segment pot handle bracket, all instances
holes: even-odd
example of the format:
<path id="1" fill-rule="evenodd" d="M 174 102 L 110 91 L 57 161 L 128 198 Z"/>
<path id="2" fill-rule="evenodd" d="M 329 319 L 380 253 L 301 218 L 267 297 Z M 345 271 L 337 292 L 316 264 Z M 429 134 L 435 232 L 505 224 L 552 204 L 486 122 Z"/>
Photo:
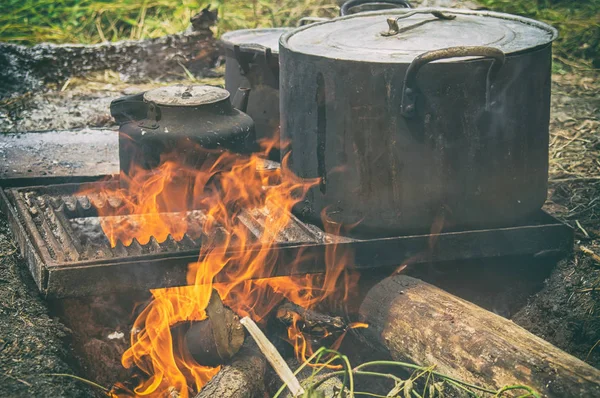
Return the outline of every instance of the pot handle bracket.
<path id="1" fill-rule="evenodd" d="M 249 44 L 234 45 L 233 49 L 234 55 L 240 66 L 240 73 L 244 75 L 248 74 L 252 63 L 256 62 L 259 55 L 263 58 L 265 62 L 272 70 L 276 70 L 278 67 L 278 58 L 273 56 L 271 48 L 257 44 L 247 43 Z"/>
<path id="2" fill-rule="evenodd" d="M 147 114 L 145 119 L 139 121 L 138 124 L 139 127 L 154 130 L 158 129 L 160 126 L 159 122 L 161 118 L 161 112 L 160 107 L 155 103 L 150 100 L 147 104 Z"/>
<path id="3" fill-rule="evenodd" d="M 492 85 L 492 81 L 495 77 L 505 61 L 505 56 L 504 52 L 497 48 L 482 46 L 458 46 L 437 50 L 430 51 L 419 55 L 412 61 L 407 70 L 404 79 L 402 92 L 401 113 L 405 118 L 413 118 L 416 114 L 416 103 L 419 92 L 417 84 L 417 76 L 420 69 L 425 65 L 431 62 L 443 59 L 475 56 L 487 58 L 492 58 L 493 62 L 488 72 L 486 80 L 486 110 L 488 110 L 490 105 L 490 90 Z"/>

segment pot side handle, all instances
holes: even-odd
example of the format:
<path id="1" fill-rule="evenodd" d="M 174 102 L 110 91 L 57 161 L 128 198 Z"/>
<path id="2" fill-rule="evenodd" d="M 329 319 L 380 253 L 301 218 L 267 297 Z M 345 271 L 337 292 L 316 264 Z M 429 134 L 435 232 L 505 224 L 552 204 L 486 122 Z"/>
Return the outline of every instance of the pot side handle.
<path id="1" fill-rule="evenodd" d="M 416 114 L 416 101 L 418 96 L 417 77 L 419 71 L 424 65 L 437 60 L 461 57 L 477 56 L 487 58 L 492 58 L 493 62 L 488 72 L 486 82 L 486 110 L 489 106 L 489 95 L 491 82 L 505 61 L 505 56 L 504 52 L 497 48 L 482 46 L 458 46 L 437 50 L 430 51 L 419 55 L 412 61 L 407 70 L 404 78 L 402 91 L 401 114 L 406 118 L 413 118 Z"/>

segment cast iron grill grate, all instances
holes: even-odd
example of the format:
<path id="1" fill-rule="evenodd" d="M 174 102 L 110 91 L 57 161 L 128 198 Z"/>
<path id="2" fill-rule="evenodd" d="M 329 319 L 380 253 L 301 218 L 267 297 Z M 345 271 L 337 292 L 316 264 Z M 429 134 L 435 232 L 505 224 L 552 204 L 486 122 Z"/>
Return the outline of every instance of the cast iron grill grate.
<path id="1" fill-rule="evenodd" d="M 216 247 L 227 237 L 228 232 L 221 226 L 212 228 L 208 236 L 202 229 L 207 216 L 202 209 L 184 212 L 188 232 L 176 240 L 172 235 L 161 241 L 152 236 L 146 243 L 135 239 L 127 244 L 117 241 L 113 248 L 102 229 L 97 207 L 111 206 L 117 214 L 121 204 L 117 197 L 107 197 L 94 194 L 80 195 L 83 187 L 79 183 L 4 189 L 0 194 L 2 210 L 7 214 L 23 255 L 41 292 L 49 297 L 92 295 L 114 292 L 185 285 L 188 264 L 197 260 L 203 243 L 208 241 Z M 417 235 L 362 239 L 330 235 L 314 225 L 303 222 L 290 213 L 291 223 L 279 232 L 272 250 L 277 252 L 277 265 L 270 273 L 255 277 L 264 277 L 305 273 L 323 272 L 325 267 L 325 252 L 328 245 L 337 244 L 341 250 L 352 250 L 355 267 L 360 269 L 397 266 L 408 260 L 414 263 L 436 262 L 507 256 L 560 256 L 572 250 L 573 230 L 541 211 L 535 216 L 519 225 L 502 228 L 449 232 L 432 235 Z M 237 214 L 239 224 L 246 228 L 253 239 L 260 240 L 268 215 L 264 209 L 244 209 Z M 87 192 L 100 192 L 100 184 L 117 184 L 119 181 L 86 183 Z M 135 221 L 139 214 L 120 214 L 111 216 Z M 300 254 L 308 260 L 298 264 L 295 260 Z M 181 217 L 183 213 L 174 213 L 174 217 Z M 234 245 L 228 250 L 237 250 Z"/>

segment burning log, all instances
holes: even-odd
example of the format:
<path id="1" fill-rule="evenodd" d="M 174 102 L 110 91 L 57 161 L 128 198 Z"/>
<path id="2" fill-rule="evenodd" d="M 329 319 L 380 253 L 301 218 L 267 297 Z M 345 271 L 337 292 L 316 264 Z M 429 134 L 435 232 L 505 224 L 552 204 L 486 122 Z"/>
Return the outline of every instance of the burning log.
<path id="1" fill-rule="evenodd" d="M 240 349 L 245 339 L 244 329 L 240 322 L 239 317 L 230 309 L 224 306 L 218 293 L 213 290 L 209 303 L 206 309 L 207 319 L 192 324 L 185 334 L 185 345 L 195 361 L 202 365 L 214 367 L 229 362 Z"/>
<path id="2" fill-rule="evenodd" d="M 287 302 L 278 307 L 276 314 L 276 318 L 283 323 L 288 326 L 296 323 L 302 331 L 311 335 L 326 335 L 333 334 L 337 332 L 341 333 L 347 330 L 347 323 L 340 317 L 334 316 L 330 316 L 306 309 L 291 302 Z"/>
<path id="3" fill-rule="evenodd" d="M 548 343 L 508 320 L 417 279 L 402 275 L 395 275 L 384 280 L 370 290 L 360 308 L 361 317 L 371 325 L 365 332 L 376 334 L 371 341 L 377 341 L 380 348 L 385 347 L 395 360 L 409 360 L 420 365 L 434 365 L 436 371 L 461 380 L 495 390 L 510 385 L 528 385 L 545 396 L 600 396 L 600 371 Z"/>
<path id="4" fill-rule="evenodd" d="M 266 360 L 254 342 L 250 338 L 235 356 L 230 364 L 223 366 L 221 370 L 205 385 L 195 398 L 211 398 L 215 397 L 240 398 L 258 398 L 264 396 L 265 384 Z"/>

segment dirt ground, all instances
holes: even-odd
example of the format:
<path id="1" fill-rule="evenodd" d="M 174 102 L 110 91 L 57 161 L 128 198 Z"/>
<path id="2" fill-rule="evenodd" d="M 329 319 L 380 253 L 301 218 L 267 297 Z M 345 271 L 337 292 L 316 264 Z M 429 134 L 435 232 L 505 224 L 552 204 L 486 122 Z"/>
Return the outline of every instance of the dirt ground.
<path id="1" fill-rule="evenodd" d="M 572 257 L 559 263 L 545 284 L 544 289 L 530 299 L 529 303 L 512 318 L 518 324 L 566 351 L 600 369 L 600 84 L 597 74 L 581 72 L 554 76 L 551 122 L 550 169 L 549 194 L 546 209 L 560 219 L 569 224 L 575 229 L 575 251 Z"/>
<path id="2" fill-rule="evenodd" d="M 575 228 L 576 244 L 573 256 L 559 263 L 533 295 L 507 280 L 501 282 L 512 287 L 505 291 L 513 297 L 521 292 L 523 308 L 502 309 L 502 302 L 490 303 L 489 308 L 512 318 L 515 322 L 568 352 L 600 368 L 600 299 L 600 85 L 592 72 L 580 72 L 554 76 L 551 124 L 551 161 L 549 195 L 546 210 Z M 93 300 L 86 301 L 83 306 L 100 314 L 95 322 L 106 323 L 89 342 L 82 339 L 82 322 L 60 321 L 53 317 L 63 316 L 74 303 L 54 303 L 51 309 L 39 296 L 23 260 L 17 256 L 15 243 L 2 214 L 0 222 L 0 397 L 40 396 L 67 397 L 86 397 L 99 392 L 78 381 L 60 376 L 46 376 L 50 373 L 78 374 L 85 377 L 102 376 L 93 379 L 108 387 L 111 381 L 105 375 L 121 373 L 113 365 L 95 368 L 78 353 L 86 343 L 90 352 L 97 352 L 100 358 L 116 361 L 126 345 L 126 339 L 107 344 L 106 336 L 113 332 L 127 332 L 115 319 L 127 318 L 127 313 L 115 314 Z M 66 120 L 50 117 L 54 127 L 77 128 L 92 124 L 106 126 L 107 102 L 96 101 L 103 95 L 115 97 L 139 88 L 110 83 L 102 77 L 96 81 L 74 82 L 63 91 L 36 95 L 34 102 L 24 99 L 21 104 L 0 104 L 0 130 L 9 131 L 39 130 L 49 115 L 75 112 L 75 118 Z M 82 106 L 68 105 L 78 100 Z M 515 279 L 520 274 L 516 266 Z M 78 115 L 78 109 L 87 109 Z M 52 108 L 43 108 L 48 103 Z"/>
<path id="3" fill-rule="evenodd" d="M 23 260 L 18 257 L 16 247 L 3 214 L 0 220 L 0 397 L 86 397 L 92 393 L 88 387 L 80 382 L 63 376 L 52 376 L 48 374 L 77 374 L 77 369 L 73 366 L 72 355 L 66 341 L 70 331 L 59 321 L 49 315 L 47 304 L 39 297 L 37 289 Z"/>

